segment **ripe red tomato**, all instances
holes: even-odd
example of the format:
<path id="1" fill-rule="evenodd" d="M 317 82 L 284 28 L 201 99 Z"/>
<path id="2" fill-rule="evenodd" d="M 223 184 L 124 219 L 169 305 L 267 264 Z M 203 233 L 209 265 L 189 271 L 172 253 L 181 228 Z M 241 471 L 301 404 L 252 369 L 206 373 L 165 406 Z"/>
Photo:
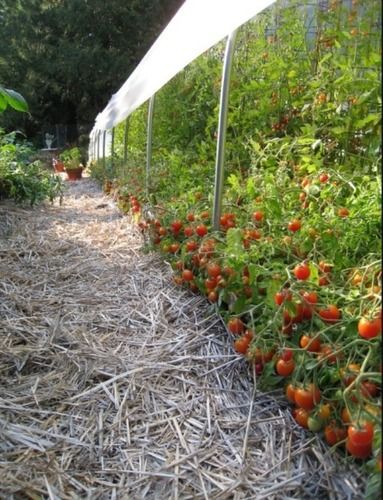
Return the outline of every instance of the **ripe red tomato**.
<path id="1" fill-rule="evenodd" d="M 353 457 L 361 459 L 365 459 L 369 457 L 371 455 L 372 451 L 372 444 L 357 444 L 353 442 L 350 438 L 346 438 L 346 448 L 347 450 Z"/>
<path id="2" fill-rule="evenodd" d="M 372 381 L 366 380 L 365 380 L 361 382 L 361 386 L 360 389 L 363 396 L 363 397 L 368 398 L 372 398 L 378 395 L 379 393 L 379 388 L 377 384 Z"/>
<path id="3" fill-rule="evenodd" d="M 191 252 L 197 250 L 198 246 L 198 244 L 197 242 L 193 240 L 190 240 L 186 242 L 186 248 L 188 252 Z"/>
<path id="4" fill-rule="evenodd" d="M 184 229 L 184 233 L 185 237 L 189 238 L 190 237 L 193 235 L 194 231 L 193 227 L 189 226 L 186 226 Z"/>
<path id="5" fill-rule="evenodd" d="M 299 342 L 300 347 L 304 349 L 309 352 L 318 352 L 320 351 L 321 343 L 318 337 L 317 338 L 313 338 L 308 335 L 302 335 Z"/>
<path id="6" fill-rule="evenodd" d="M 324 430 L 325 439 L 327 443 L 331 446 L 333 446 L 343 440 L 346 439 L 347 435 L 347 429 L 344 427 L 337 426 L 335 422 L 332 422 L 326 426 Z"/>
<path id="7" fill-rule="evenodd" d="M 319 314 L 323 320 L 324 321 L 329 323 L 338 321 L 341 317 L 341 312 L 337 307 L 337 306 L 333 304 L 329 304 L 326 308 L 318 310 Z"/>
<path id="8" fill-rule="evenodd" d="M 264 217 L 264 213 L 261 211 L 257 211 L 252 214 L 252 216 L 253 220 L 257 222 L 258 222 L 262 221 Z"/>
<path id="9" fill-rule="evenodd" d="M 186 217 L 189 222 L 193 222 L 195 219 L 195 217 L 193 213 L 191 213 L 187 214 L 187 217 Z"/>
<path id="10" fill-rule="evenodd" d="M 301 221 L 298 219 L 294 219 L 288 223 L 288 230 L 294 232 L 298 231 L 301 227 Z"/>
<path id="11" fill-rule="evenodd" d="M 345 218 L 346 217 L 349 215 L 349 210 L 347 208 L 343 207 L 338 209 L 338 216 Z"/>
<path id="12" fill-rule="evenodd" d="M 182 273 L 182 277 L 184 281 L 192 281 L 194 277 L 193 273 L 192 271 L 188 269 L 184 269 Z"/>
<path id="13" fill-rule="evenodd" d="M 316 292 L 314 291 L 310 291 L 312 292 L 305 291 L 302 295 L 303 298 L 308 304 L 313 305 L 317 304 L 318 300 L 318 296 Z"/>
<path id="14" fill-rule="evenodd" d="M 329 284 L 329 280 L 328 280 L 327 276 L 320 276 L 318 282 L 319 286 L 325 286 Z"/>
<path id="15" fill-rule="evenodd" d="M 276 305 L 280 306 L 285 300 L 289 301 L 292 299 L 292 295 L 291 291 L 285 288 L 281 291 L 276 293 L 274 296 L 274 300 L 276 304 Z"/>
<path id="16" fill-rule="evenodd" d="M 215 288 L 217 286 L 217 282 L 216 278 L 207 278 L 205 281 L 205 285 L 207 289 L 207 290 L 211 290 Z"/>
<path id="17" fill-rule="evenodd" d="M 208 219 L 210 216 L 209 211 L 205 210 L 207 211 L 202 211 L 200 214 L 200 218 L 203 219 Z"/>
<path id="18" fill-rule="evenodd" d="M 169 246 L 169 252 L 175 254 L 179 249 L 180 245 L 178 243 L 174 243 Z"/>
<path id="19" fill-rule="evenodd" d="M 301 263 L 294 267 L 294 273 L 295 277 L 299 280 L 306 280 L 309 278 L 310 274 L 310 269 L 307 263 Z"/>
<path id="20" fill-rule="evenodd" d="M 208 231 L 206 226 L 203 224 L 201 224 L 196 227 L 196 230 L 195 230 L 198 236 L 202 237 L 206 235 Z"/>
<path id="21" fill-rule="evenodd" d="M 280 358 L 277 362 L 275 368 L 278 375 L 285 377 L 291 375 L 295 368 L 295 363 L 293 359 L 286 361 L 284 359 Z"/>
<path id="22" fill-rule="evenodd" d="M 281 355 L 281 359 L 286 362 L 291 360 L 293 357 L 293 351 L 290 349 L 288 348 L 284 350 Z"/>
<path id="23" fill-rule="evenodd" d="M 178 233 L 181 229 L 183 226 L 182 221 L 178 220 L 174 220 L 171 224 L 171 226 L 173 233 Z"/>
<path id="24" fill-rule="evenodd" d="M 299 425 L 306 429 L 308 429 L 308 423 L 309 413 L 306 409 L 302 408 L 298 408 L 294 409 L 293 414 L 294 418 Z"/>
<path id="25" fill-rule="evenodd" d="M 295 403 L 300 407 L 305 409 L 309 411 L 313 409 L 315 405 L 319 403 L 321 398 L 321 394 L 318 388 L 313 384 L 308 385 L 310 386 L 297 388 L 295 395 Z"/>
<path id="26" fill-rule="evenodd" d="M 367 421 L 359 425 L 351 424 L 348 428 L 348 438 L 353 444 L 358 445 L 371 445 L 373 440 L 374 434 L 374 427 L 371 422 Z"/>
<path id="27" fill-rule="evenodd" d="M 207 272 L 209 276 L 215 278 L 221 274 L 221 267 L 216 263 L 212 262 L 208 264 L 207 268 Z"/>
<path id="28" fill-rule="evenodd" d="M 358 331 L 360 336 L 365 339 L 371 339 L 376 337 L 381 334 L 382 326 L 382 320 L 379 316 L 373 319 L 369 319 L 363 316 L 358 323 Z"/>
<path id="29" fill-rule="evenodd" d="M 227 326 L 230 332 L 234 334 L 239 335 L 243 333 L 245 329 L 245 325 L 244 324 L 240 318 L 232 318 L 228 321 Z"/>
<path id="30" fill-rule="evenodd" d="M 235 340 L 234 345 L 235 350 L 239 353 L 244 354 L 246 353 L 250 342 L 250 339 L 246 336 L 245 335 Z"/>
<path id="31" fill-rule="evenodd" d="M 296 387 L 291 383 L 289 383 L 286 387 L 285 393 L 287 400 L 291 403 L 295 403 L 295 395 Z"/>
<path id="32" fill-rule="evenodd" d="M 320 182 L 322 183 L 326 183 L 328 181 L 329 177 L 330 176 L 326 173 L 322 173 L 319 177 Z"/>

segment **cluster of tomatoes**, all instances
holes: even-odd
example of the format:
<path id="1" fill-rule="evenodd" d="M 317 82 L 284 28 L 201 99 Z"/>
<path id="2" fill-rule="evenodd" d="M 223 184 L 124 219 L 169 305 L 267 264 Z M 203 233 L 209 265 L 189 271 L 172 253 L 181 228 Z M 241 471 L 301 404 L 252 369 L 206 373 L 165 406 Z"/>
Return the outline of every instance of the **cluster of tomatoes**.
<path id="1" fill-rule="evenodd" d="M 186 211 L 186 203 L 176 217 L 171 217 L 166 209 L 157 217 L 141 217 L 139 225 L 152 244 L 170 259 L 175 272 L 174 282 L 196 292 L 205 294 L 209 301 L 215 304 L 226 321 L 228 331 L 233 335 L 234 349 L 246 358 L 266 387 L 278 383 L 284 384 L 286 397 L 293 406 L 293 415 L 298 424 L 314 432 L 323 432 L 324 439 L 332 446 L 344 446 L 350 455 L 361 460 L 379 454 L 381 410 L 381 370 L 379 355 L 382 323 L 380 311 L 380 272 L 377 267 L 367 265 L 364 269 L 352 269 L 346 285 L 336 293 L 333 284 L 340 276 L 335 276 L 332 259 L 316 261 L 313 252 L 299 244 L 308 203 L 318 194 L 311 186 L 327 186 L 332 178 L 327 172 L 323 172 L 314 179 L 306 177 L 297 182 L 297 201 L 302 212 L 293 216 L 274 233 L 268 228 L 273 227 L 267 215 L 267 203 L 251 211 L 242 205 L 240 209 L 222 213 L 220 220 L 220 231 L 213 232 L 210 225 L 211 213 L 201 204 L 201 210 L 195 209 L 202 196 L 196 195 L 195 206 Z M 364 297 L 359 303 L 359 316 L 355 319 L 355 307 L 347 305 L 342 298 L 347 286 Z M 346 221 L 351 211 L 342 205 L 336 208 L 334 216 Z M 311 227 L 305 233 L 314 246 L 319 244 L 318 231 Z M 131 212 L 140 213 L 141 205 L 134 196 L 129 196 Z M 279 259 L 285 262 L 283 272 L 276 272 L 273 266 Z M 252 261 L 263 249 L 266 256 L 255 265 Z M 262 205 L 262 196 L 255 201 Z M 328 235 L 334 234 L 330 227 Z"/>

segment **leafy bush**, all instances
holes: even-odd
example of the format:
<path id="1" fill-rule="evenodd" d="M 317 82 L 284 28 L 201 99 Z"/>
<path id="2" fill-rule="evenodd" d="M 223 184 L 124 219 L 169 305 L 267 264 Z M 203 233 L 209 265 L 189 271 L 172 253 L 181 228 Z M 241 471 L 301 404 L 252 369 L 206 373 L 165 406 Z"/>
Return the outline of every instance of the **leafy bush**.
<path id="1" fill-rule="evenodd" d="M 62 181 L 59 177 L 52 174 L 43 167 L 39 161 L 29 162 L 28 158 L 32 157 L 34 152 L 31 146 L 24 141 L 18 141 L 16 131 L 6 135 L 3 131 L 0 131 L 0 198 L 10 198 L 19 203 L 28 202 L 32 205 L 43 201 L 48 198 L 51 202 L 57 197 L 62 197 L 63 189 Z"/>

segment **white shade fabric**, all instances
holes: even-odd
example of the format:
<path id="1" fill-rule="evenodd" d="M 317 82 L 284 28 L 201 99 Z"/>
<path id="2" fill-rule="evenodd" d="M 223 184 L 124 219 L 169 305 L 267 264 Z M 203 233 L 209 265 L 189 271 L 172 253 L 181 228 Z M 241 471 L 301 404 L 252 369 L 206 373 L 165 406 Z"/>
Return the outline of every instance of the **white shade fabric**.
<path id="1" fill-rule="evenodd" d="M 201 54 L 250 19 L 274 2 L 274 0 L 186 0 L 173 18 L 124 84 L 112 97 L 105 109 L 97 117 L 94 129 L 107 130 L 116 126 L 147 100 L 181 70 Z"/>

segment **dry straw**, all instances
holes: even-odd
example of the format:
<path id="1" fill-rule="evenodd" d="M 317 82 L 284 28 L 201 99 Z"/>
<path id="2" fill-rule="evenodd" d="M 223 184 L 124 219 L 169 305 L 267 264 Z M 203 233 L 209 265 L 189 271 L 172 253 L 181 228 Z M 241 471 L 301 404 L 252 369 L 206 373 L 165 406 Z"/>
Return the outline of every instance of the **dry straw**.
<path id="1" fill-rule="evenodd" d="M 127 217 L 122 217 L 114 205 L 90 179 L 70 184 L 63 205 L 24 210 L 5 201 L 0 204 L 0 496 L 7 499 L 143 499 L 211 499 L 358 498 L 364 481 L 357 469 L 331 450 L 316 436 L 305 432 L 295 424 L 280 392 L 266 394 L 258 392 L 245 361 L 232 350 L 232 342 L 222 323 L 205 299 L 173 285 L 170 268 L 155 255 L 141 253 L 141 239 Z"/>

